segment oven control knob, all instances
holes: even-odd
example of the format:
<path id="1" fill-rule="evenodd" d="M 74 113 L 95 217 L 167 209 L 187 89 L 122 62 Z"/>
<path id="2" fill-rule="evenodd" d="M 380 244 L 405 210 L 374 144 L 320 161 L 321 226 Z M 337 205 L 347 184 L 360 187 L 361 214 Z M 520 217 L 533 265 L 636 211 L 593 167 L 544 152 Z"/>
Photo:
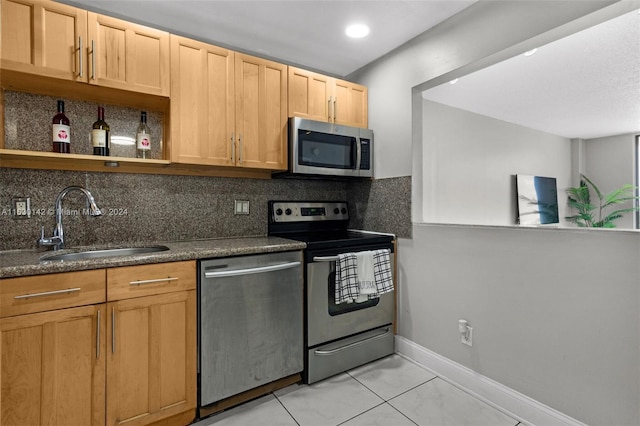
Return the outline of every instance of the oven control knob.
<path id="1" fill-rule="evenodd" d="M 286 216 L 287 215 L 291 215 L 292 214 L 292 210 L 289 208 L 288 207 L 285 211 Z"/>
<path id="2" fill-rule="evenodd" d="M 336 207 L 334 210 L 334 214 L 336 214 L 336 215 L 340 213 L 340 209 Z"/>
<path id="3" fill-rule="evenodd" d="M 279 207 L 276 211 L 276 216 L 277 214 L 279 216 L 283 214 L 283 210 L 280 208 Z"/>
<path id="4" fill-rule="evenodd" d="M 347 210 L 344 206 L 341 211 L 343 215 L 344 214 L 347 214 Z"/>

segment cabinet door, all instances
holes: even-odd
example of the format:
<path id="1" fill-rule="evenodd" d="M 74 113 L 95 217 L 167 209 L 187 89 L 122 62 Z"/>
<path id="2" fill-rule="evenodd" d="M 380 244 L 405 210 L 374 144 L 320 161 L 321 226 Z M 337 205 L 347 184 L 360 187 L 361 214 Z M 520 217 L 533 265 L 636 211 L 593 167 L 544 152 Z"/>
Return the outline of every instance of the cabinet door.
<path id="1" fill-rule="evenodd" d="M 172 92 L 171 103 L 172 132 L 170 152 L 172 162 L 194 164 L 228 166 L 233 165 L 234 111 L 234 82 L 233 78 L 234 52 L 215 46 L 172 35 L 171 40 Z"/>
<path id="2" fill-rule="evenodd" d="M 368 128 L 368 91 L 366 87 L 353 83 L 340 80 L 336 80 L 334 92 L 333 117 L 334 123 L 358 127 Z"/>
<path id="3" fill-rule="evenodd" d="M 325 122 L 329 121 L 329 102 L 332 95 L 333 79 L 323 75 L 309 71 L 293 67 L 288 67 L 288 117 L 302 117 Z"/>
<path id="4" fill-rule="evenodd" d="M 243 167 L 282 170 L 286 169 L 287 107 L 287 66 L 278 63 L 242 54 L 236 52 L 235 69 L 236 100 L 235 104 L 236 114 L 236 132 L 238 152 L 236 165 Z"/>
<path id="5" fill-rule="evenodd" d="M 86 44 L 86 11 L 69 6 L 49 1 L 31 0 L 2 0 L 1 26 L 2 24 L 2 68 L 17 71 L 71 80 L 86 81 L 86 69 L 83 64 Z"/>
<path id="6" fill-rule="evenodd" d="M 163 96 L 168 96 L 170 88 L 169 75 L 170 69 L 169 34 L 165 32 L 94 13 L 88 12 L 88 36 L 91 43 L 88 47 L 90 63 L 89 68 L 89 82 L 103 86 Z"/>
<path id="7" fill-rule="evenodd" d="M 130 299 L 107 304 L 111 323 L 108 328 L 107 403 L 107 425 L 144 425 L 192 410 L 195 417 L 196 397 L 196 308 L 195 290 Z"/>
<path id="8" fill-rule="evenodd" d="M 0 319 L 1 377 L 1 398 L 0 425 L 103 425 L 105 417 L 105 337 L 106 319 L 104 315 L 104 305 L 92 305 Z"/>

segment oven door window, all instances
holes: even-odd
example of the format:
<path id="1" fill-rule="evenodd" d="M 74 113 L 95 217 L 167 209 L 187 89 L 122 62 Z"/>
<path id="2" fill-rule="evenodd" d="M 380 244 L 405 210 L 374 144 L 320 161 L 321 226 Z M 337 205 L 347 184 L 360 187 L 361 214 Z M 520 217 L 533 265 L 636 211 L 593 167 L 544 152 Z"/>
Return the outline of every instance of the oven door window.
<path id="1" fill-rule="evenodd" d="M 346 136 L 299 130 L 298 133 L 298 163 L 301 165 L 338 169 L 355 169 L 356 157 L 356 138 Z"/>
<path id="2" fill-rule="evenodd" d="M 359 303 L 351 302 L 353 303 L 347 303 L 335 304 L 335 288 L 336 282 L 335 278 L 336 274 L 334 270 L 329 273 L 327 289 L 328 287 L 328 312 L 330 316 L 334 316 L 344 314 L 355 311 L 372 307 L 378 305 L 380 298 L 378 297 L 372 298 L 367 301 Z"/>

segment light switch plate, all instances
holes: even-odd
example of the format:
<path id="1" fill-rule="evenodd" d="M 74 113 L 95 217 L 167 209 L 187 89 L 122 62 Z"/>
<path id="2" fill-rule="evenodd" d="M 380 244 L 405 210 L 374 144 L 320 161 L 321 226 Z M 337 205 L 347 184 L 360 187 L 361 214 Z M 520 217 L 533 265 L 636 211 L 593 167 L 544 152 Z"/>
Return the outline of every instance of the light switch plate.
<path id="1" fill-rule="evenodd" d="M 249 215 L 249 201 L 247 200 L 234 200 L 234 214 L 237 215 Z"/>
<path id="2" fill-rule="evenodd" d="M 27 219 L 31 217 L 30 201 L 30 197 L 13 197 L 12 200 L 12 219 Z"/>

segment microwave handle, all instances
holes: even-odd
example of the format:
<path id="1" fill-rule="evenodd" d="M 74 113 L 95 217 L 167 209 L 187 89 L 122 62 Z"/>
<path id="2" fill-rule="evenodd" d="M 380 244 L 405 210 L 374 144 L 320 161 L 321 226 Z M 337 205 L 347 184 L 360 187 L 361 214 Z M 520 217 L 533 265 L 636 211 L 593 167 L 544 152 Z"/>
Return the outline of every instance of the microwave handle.
<path id="1" fill-rule="evenodd" d="M 361 141 L 358 137 L 358 139 L 356 139 L 356 159 L 355 170 L 360 170 L 361 162 L 362 151 L 361 148 Z"/>

